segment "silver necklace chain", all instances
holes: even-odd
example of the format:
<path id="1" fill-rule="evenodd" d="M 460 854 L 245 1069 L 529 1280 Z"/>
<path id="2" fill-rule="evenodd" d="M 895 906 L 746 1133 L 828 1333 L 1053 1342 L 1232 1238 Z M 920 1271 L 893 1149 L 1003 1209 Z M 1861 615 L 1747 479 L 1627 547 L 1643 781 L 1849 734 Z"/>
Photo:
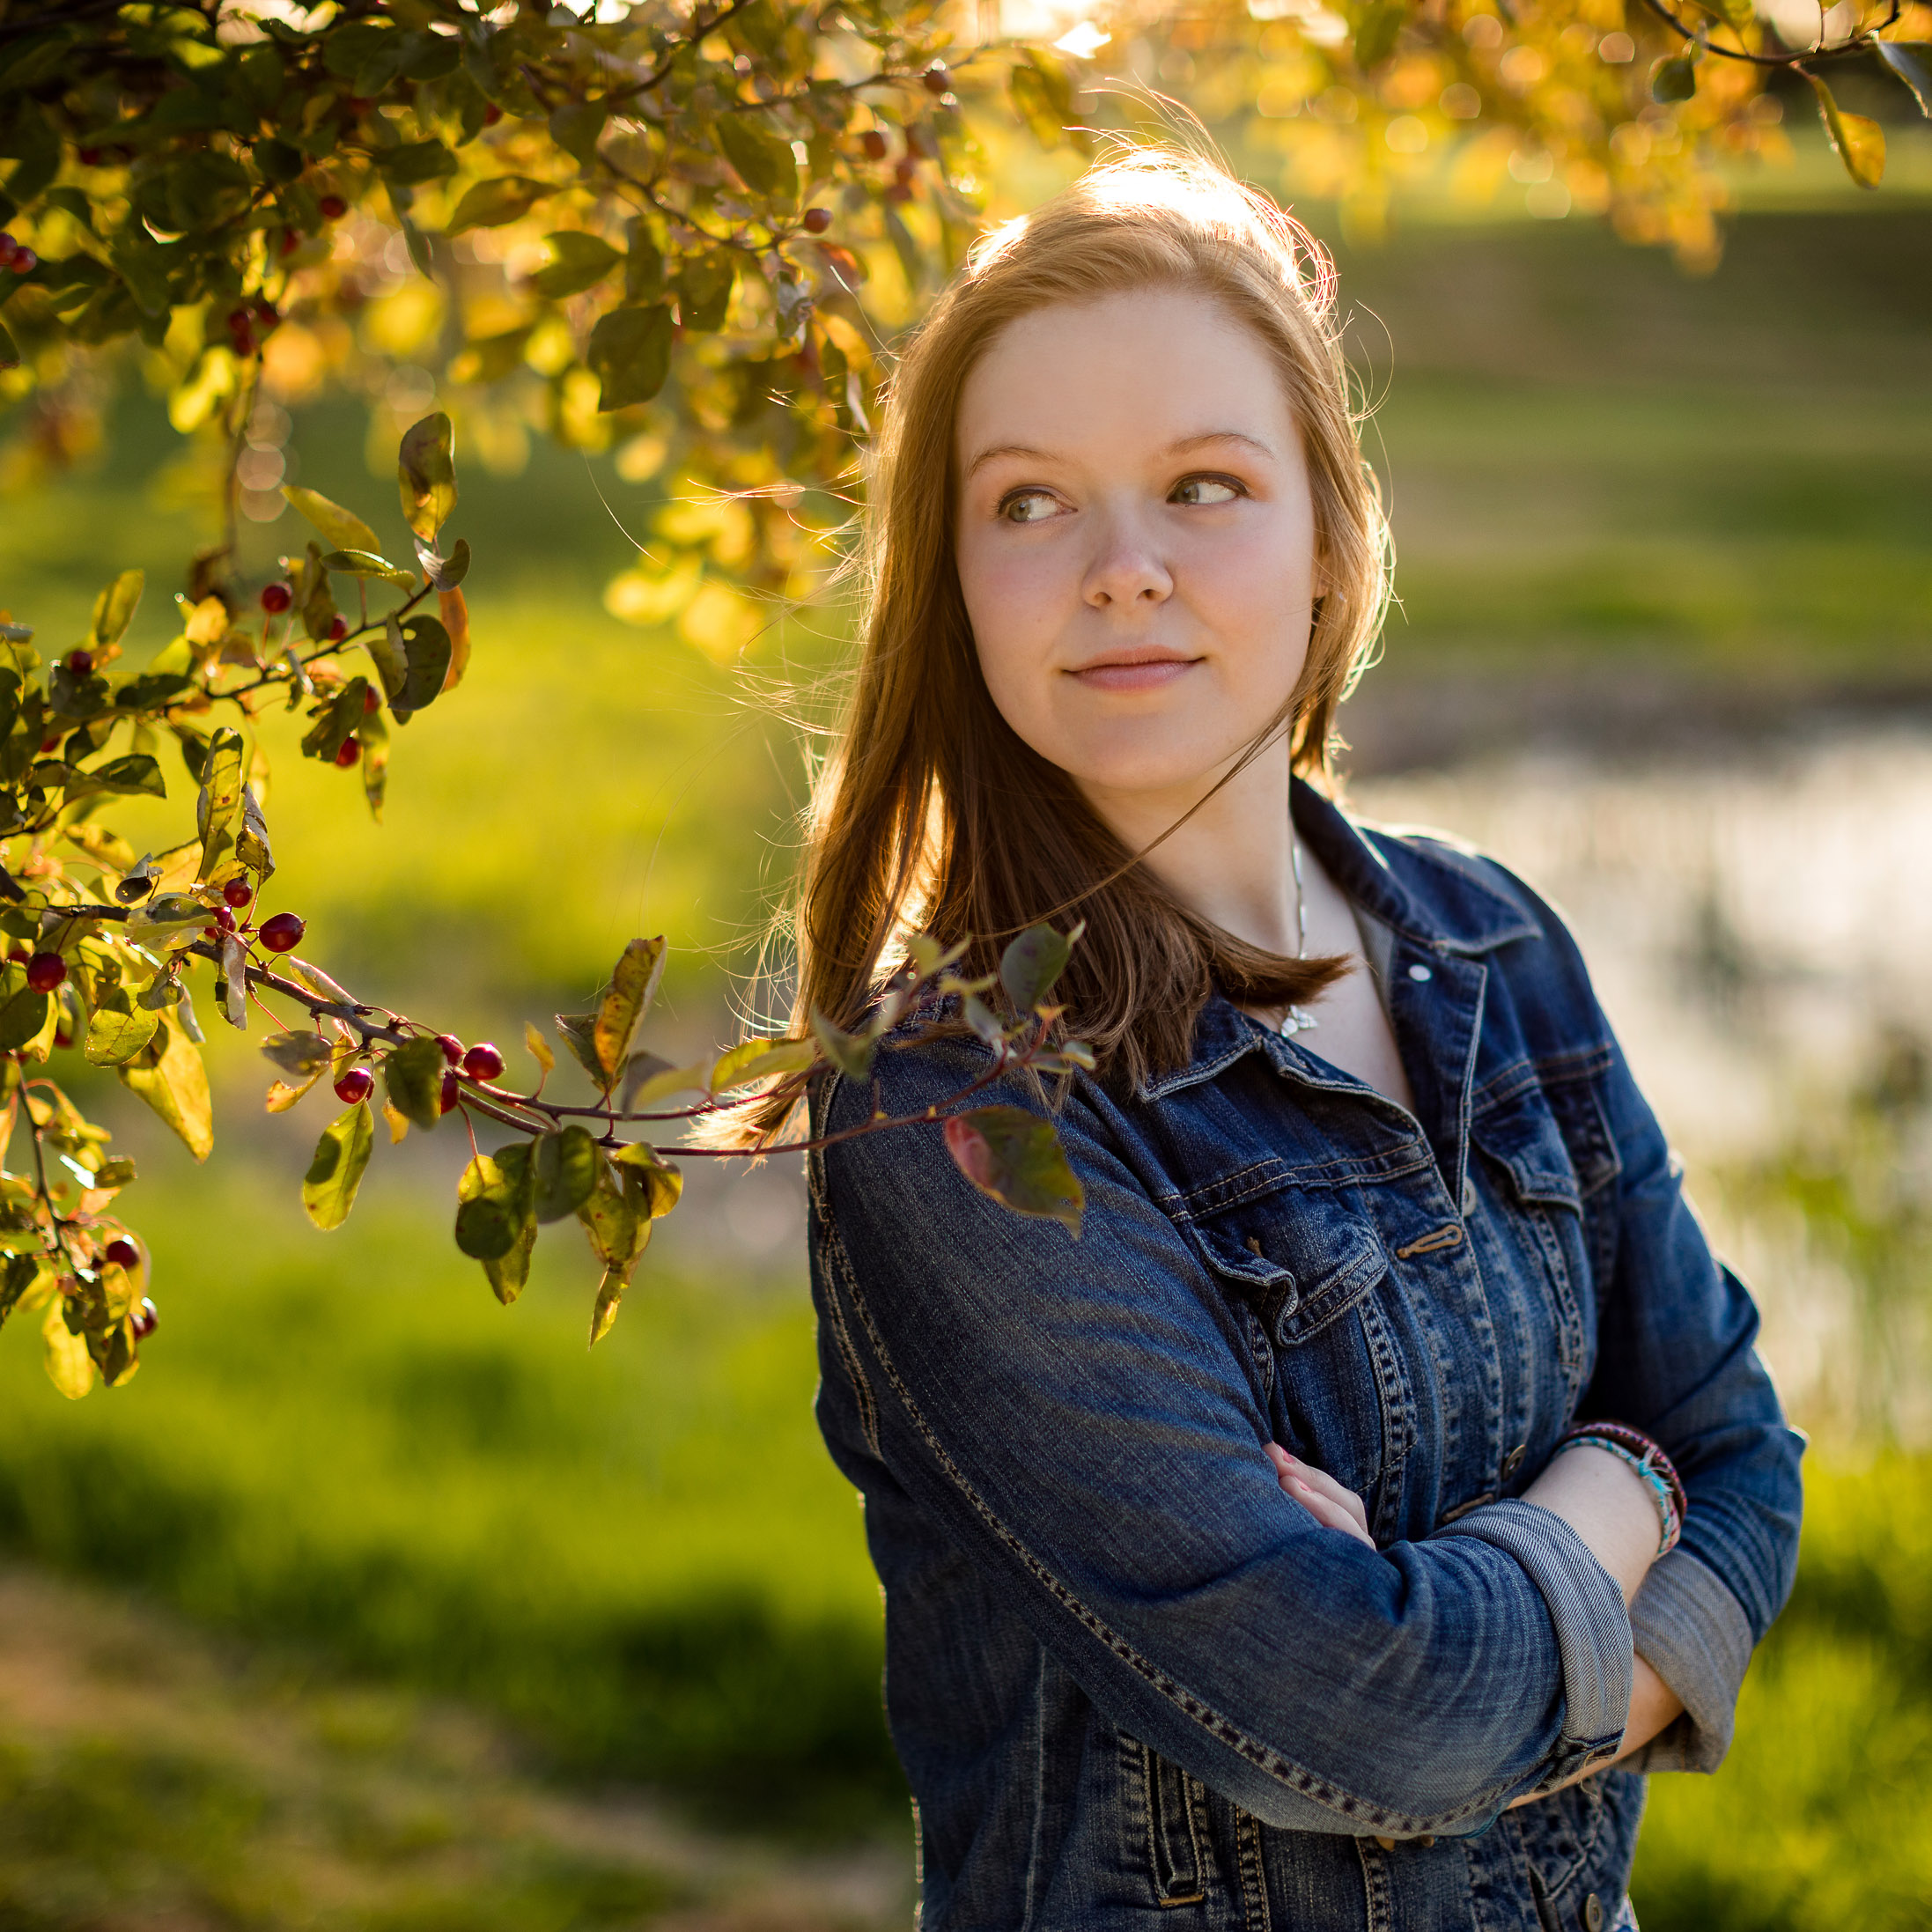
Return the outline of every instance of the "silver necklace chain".
<path id="1" fill-rule="evenodd" d="M 1300 845 L 1291 814 L 1290 820 L 1291 866 L 1295 888 L 1295 911 L 1297 932 L 1296 960 L 1302 962 L 1307 956 L 1306 905 Z M 1299 1005 L 1290 1004 L 1279 1029 L 1281 1035 L 1288 1036 L 1316 1028 L 1319 1022 L 1315 1015 Z"/>

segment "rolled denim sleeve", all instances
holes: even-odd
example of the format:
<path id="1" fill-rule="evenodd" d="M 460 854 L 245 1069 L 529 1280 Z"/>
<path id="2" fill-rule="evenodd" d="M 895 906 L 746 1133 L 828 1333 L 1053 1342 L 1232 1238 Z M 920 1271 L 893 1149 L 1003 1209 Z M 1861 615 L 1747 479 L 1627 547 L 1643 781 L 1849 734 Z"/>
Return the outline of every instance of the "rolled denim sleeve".
<path id="1" fill-rule="evenodd" d="M 1287 1828 L 1362 1834 L 1473 1832 L 1486 1826 L 1511 1798 L 1611 1755 L 1627 1710 L 1632 1637 L 1619 1587 L 1561 1520 L 1526 1504 L 1483 1513 L 1464 1530 L 1377 1550 L 1322 1527 L 1279 1489 L 1261 1449 L 1272 1433 L 1248 1378 L 1229 1307 L 1193 1250 L 1118 1153 L 1101 1092 L 1083 1084 L 1058 1114 L 1059 1135 L 1087 1198 L 1082 1235 L 1012 1213 L 974 1189 L 947 1154 L 936 1125 L 844 1139 L 815 1155 L 815 1242 L 826 1313 L 859 1379 L 873 1450 L 914 1505 L 953 1536 L 1109 1718 L 1264 1821 Z M 875 1095 L 838 1081 L 819 1097 L 821 1134 L 860 1125 L 876 1105 L 900 1117 L 945 1106 L 985 1065 L 973 1045 L 929 1043 L 881 1056 Z M 974 1098 L 1029 1101 L 993 1087 Z"/>
<path id="2" fill-rule="evenodd" d="M 1681 1545 L 1653 1567 L 1632 1610 L 1635 1647 L 1686 1706 L 1685 1714 L 1626 1763 L 1637 1770 L 1714 1770 L 1730 1743 L 1733 1712 L 1751 1651 L 1784 1605 L 1795 1581 L 1801 1512 L 1803 1437 L 1788 1427 L 1770 1375 L 1756 1348 L 1759 1313 L 1744 1284 L 1715 1257 L 1684 1191 L 1682 1169 L 1618 1049 L 1598 1093 L 1618 1161 L 1614 1265 L 1598 1287 L 1598 1363 L 1578 1409 L 1582 1418 L 1622 1419 L 1653 1435 L 1675 1462 L 1690 1502 Z M 1582 980 L 1582 962 L 1554 913 L 1543 911 Z"/>

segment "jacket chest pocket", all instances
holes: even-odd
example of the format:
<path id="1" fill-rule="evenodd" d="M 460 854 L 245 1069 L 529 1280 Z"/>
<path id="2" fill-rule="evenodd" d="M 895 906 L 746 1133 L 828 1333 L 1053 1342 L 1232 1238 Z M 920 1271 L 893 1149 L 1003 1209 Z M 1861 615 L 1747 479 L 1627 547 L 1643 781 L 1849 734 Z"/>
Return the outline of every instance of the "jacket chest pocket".
<path id="1" fill-rule="evenodd" d="M 1279 1441 L 1363 1497 L 1375 1533 L 1397 1519 L 1399 1469 L 1416 1435 L 1413 1395 L 1381 1294 L 1390 1266 L 1380 1236 L 1331 1192 L 1284 1185 L 1207 1213 L 1184 1213 L 1182 1224 L 1230 1298 L 1244 1304 L 1268 1375 Z"/>
<path id="2" fill-rule="evenodd" d="M 1531 1088 L 1471 1120 L 1471 1139 L 1488 1163 L 1517 1269 L 1530 1281 L 1540 1284 L 1549 1313 L 1569 1409 L 1574 1409 L 1593 1371 L 1596 1353 L 1596 1292 L 1604 1205 L 1614 1194 L 1607 1186 L 1619 1170 L 1614 1149 L 1605 1136 L 1603 1158 L 1593 1160 L 1586 1137 L 1567 1132 L 1543 1092 Z M 1573 1141 L 1583 1157 L 1583 1172 L 1573 1153 Z M 1586 1089 L 1581 1098 L 1588 1109 L 1595 1110 Z"/>

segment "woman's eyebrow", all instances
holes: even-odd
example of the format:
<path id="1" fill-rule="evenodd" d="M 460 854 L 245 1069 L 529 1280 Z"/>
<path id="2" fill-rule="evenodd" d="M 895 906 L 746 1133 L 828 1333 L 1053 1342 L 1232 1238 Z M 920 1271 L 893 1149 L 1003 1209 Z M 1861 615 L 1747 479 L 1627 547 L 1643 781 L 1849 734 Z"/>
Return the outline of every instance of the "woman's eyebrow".
<path id="1" fill-rule="evenodd" d="M 1211 430 L 1177 439 L 1168 446 L 1162 454 L 1169 457 L 1183 454 L 1206 445 L 1231 442 L 1243 445 L 1272 460 L 1275 453 L 1269 445 L 1243 432 L 1228 430 Z M 1007 443 L 990 446 L 977 453 L 964 470 L 968 480 L 986 464 L 1002 457 L 1015 457 L 1049 461 L 1053 460 L 1051 453 L 1032 446 Z"/>

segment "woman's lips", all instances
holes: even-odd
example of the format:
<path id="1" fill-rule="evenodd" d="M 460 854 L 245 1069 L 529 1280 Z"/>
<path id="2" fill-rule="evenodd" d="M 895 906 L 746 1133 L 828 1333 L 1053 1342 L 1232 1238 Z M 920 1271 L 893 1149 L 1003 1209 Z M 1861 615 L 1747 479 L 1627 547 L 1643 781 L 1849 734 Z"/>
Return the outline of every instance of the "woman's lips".
<path id="1" fill-rule="evenodd" d="M 1113 692 L 1135 692 L 1156 689 L 1171 683 L 1201 660 L 1195 659 L 1164 656 L 1137 659 L 1125 658 L 1110 660 L 1073 671 L 1070 675 L 1087 687 Z"/>

